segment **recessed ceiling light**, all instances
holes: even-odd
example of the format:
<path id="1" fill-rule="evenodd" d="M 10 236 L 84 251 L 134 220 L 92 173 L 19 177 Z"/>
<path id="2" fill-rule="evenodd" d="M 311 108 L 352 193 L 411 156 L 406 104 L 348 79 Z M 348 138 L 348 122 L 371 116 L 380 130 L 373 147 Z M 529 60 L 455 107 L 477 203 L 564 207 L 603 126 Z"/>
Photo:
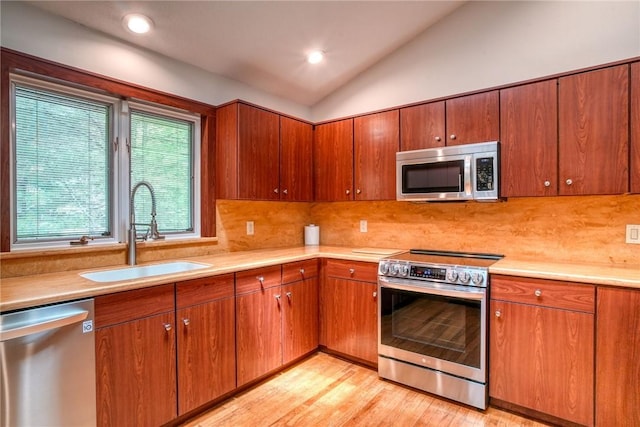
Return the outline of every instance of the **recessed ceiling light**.
<path id="1" fill-rule="evenodd" d="M 311 52 L 307 55 L 307 61 L 311 64 L 316 64 L 322 61 L 324 57 L 324 53 L 320 50 L 316 50 Z"/>
<path id="2" fill-rule="evenodd" d="M 134 14 L 127 14 L 123 19 L 126 28 L 135 33 L 139 34 L 143 34 L 149 32 L 153 25 L 151 19 L 141 14 Z"/>

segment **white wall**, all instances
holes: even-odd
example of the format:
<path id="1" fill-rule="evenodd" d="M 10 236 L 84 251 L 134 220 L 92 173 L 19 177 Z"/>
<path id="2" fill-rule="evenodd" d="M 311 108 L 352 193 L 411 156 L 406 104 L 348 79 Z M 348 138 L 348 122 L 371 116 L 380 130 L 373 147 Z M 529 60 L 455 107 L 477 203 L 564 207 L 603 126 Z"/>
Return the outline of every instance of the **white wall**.
<path id="1" fill-rule="evenodd" d="M 470 1 L 408 44 L 323 100 L 312 107 L 312 120 L 317 122 L 505 84 L 640 56 L 640 1 L 578 1 L 514 1 L 482 2 Z"/>
<path id="2" fill-rule="evenodd" d="M 128 82 L 210 104 L 218 105 L 234 99 L 241 99 L 304 119 L 310 119 L 310 108 L 263 92 L 244 84 L 139 48 L 70 21 L 42 11 L 23 2 L 0 1 L 0 44 L 4 47 Z"/>

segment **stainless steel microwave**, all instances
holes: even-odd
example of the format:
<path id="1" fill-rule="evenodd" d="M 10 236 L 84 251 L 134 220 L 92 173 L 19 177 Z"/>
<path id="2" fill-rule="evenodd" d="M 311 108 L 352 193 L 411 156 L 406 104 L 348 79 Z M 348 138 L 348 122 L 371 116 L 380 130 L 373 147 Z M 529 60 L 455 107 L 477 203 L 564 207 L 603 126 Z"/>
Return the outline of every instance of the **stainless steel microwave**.
<path id="1" fill-rule="evenodd" d="M 486 142 L 427 149 L 423 149 L 396 153 L 396 169 L 397 201 L 436 201 L 497 200 L 499 196 L 499 141 Z"/>

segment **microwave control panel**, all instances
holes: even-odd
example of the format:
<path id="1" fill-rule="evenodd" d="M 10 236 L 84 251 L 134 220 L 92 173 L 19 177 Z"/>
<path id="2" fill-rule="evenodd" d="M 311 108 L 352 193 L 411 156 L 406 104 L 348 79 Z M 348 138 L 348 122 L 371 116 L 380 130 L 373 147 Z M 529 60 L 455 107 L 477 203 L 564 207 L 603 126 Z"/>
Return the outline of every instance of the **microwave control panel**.
<path id="1" fill-rule="evenodd" d="M 486 157 L 482 158 L 476 158 L 476 191 L 491 191 L 495 189 L 493 180 L 494 174 L 494 170 L 493 157 Z"/>

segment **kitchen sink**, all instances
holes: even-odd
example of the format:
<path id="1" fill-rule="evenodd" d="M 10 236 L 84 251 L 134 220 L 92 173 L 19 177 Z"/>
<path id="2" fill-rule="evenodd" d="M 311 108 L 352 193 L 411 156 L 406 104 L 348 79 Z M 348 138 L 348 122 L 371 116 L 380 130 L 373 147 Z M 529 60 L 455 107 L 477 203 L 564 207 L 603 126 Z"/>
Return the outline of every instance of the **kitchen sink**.
<path id="1" fill-rule="evenodd" d="M 152 276 L 184 272 L 194 270 L 210 267 L 210 265 L 200 263 L 181 261 L 157 264 L 122 268 L 79 274 L 83 277 L 96 282 L 112 282 L 126 280 L 137 279 Z"/>

